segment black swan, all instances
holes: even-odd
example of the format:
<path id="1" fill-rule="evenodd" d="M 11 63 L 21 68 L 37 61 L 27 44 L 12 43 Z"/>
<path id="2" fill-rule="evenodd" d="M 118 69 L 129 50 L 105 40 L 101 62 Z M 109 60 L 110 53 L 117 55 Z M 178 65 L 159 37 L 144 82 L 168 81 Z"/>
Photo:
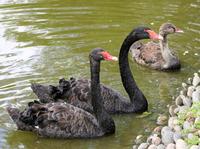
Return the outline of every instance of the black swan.
<path id="1" fill-rule="evenodd" d="M 163 38 L 163 40 L 160 40 L 159 44 L 154 42 L 149 42 L 145 44 L 138 42 L 135 43 L 131 46 L 130 51 L 134 60 L 138 63 L 145 66 L 152 68 L 153 69 L 166 71 L 164 70 L 178 70 L 182 67 L 181 66 L 179 59 L 172 53 L 173 52 L 169 49 L 167 41 L 167 36 L 168 34 L 179 33 L 183 33 L 183 31 L 179 29 L 174 25 L 170 23 L 165 23 L 163 24 L 162 24 L 159 31 L 159 36 L 160 34 Z"/>
<path id="2" fill-rule="evenodd" d="M 100 69 L 100 60 L 117 60 L 117 57 L 113 57 L 107 52 L 99 48 L 93 50 L 90 54 L 91 83 L 91 89 L 92 105 L 94 110 L 94 114 L 90 113 L 72 105 L 68 104 L 65 102 L 59 102 L 41 103 L 37 101 L 31 102 L 29 103 L 27 108 L 21 113 L 17 108 L 8 107 L 7 110 L 9 114 L 20 130 L 32 131 L 36 132 L 41 136 L 55 138 L 86 138 L 99 137 L 108 134 L 113 134 L 115 131 L 115 124 L 112 118 L 105 110 L 103 106 L 101 93 L 100 88 L 100 81 L 99 77 Z"/>
<path id="3" fill-rule="evenodd" d="M 128 53 L 131 46 L 135 41 L 142 39 L 160 39 L 160 36 L 153 31 L 148 28 L 143 27 L 139 27 L 130 32 L 130 33 L 126 38 L 123 43 L 120 50 L 119 59 L 119 63 L 121 78 L 125 89 L 129 96 L 129 99 L 123 96 L 115 90 L 112 89 L 104 85 L 101 85 L 101 94 L 103 98 L 103 104 L 107 112 L 112 114 L 119 113 L 133 113 L 133 112 L 137 113 L 146 111 L 148 109 L 148 105 L 147 101 L 145 97 L 138 87 L 132 75 L 131 71 L 129 67 L 128 58 Z M 46 86 L 38 84 L 32 84 L 32 88 L 33 92 L 37 95 L 41 102 L 58 101 L 61 99 L 71 104 L 84 109 L 92 113 L 93 109 L 91 104 L 90 81 L 85 79 L 81 79 L 77 80 L 73 78 L 69 79 L 71 80 L 66 81 L 65 79 L 61 79 L 58 86 L 51 86 L 53 85 Z"/>

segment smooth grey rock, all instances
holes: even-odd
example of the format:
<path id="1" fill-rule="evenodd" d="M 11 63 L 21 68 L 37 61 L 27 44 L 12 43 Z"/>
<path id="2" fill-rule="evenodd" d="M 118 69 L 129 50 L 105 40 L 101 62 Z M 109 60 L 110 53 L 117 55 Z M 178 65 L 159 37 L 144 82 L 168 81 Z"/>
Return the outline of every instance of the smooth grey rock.
<path id="1" fill-rule="evenodd" d="M 159 137 L 155 136 L 153 136 L 152 139 L 152 144 L 157 145 L 159 145 L 161 143 L 161 139 Z"/>
<path id="2" fill-rule="evenodd" d="M 200 76 L 199 78 L 198 73 L 194 73 L 193 81 L 192 82 L 193 86 L 198 86 L 196 85 L 200 84 Z"/>
<path id="3" fill-rule="evenodd" d="M 175 142 L 179 139 L 181 139 L 181 134 L 176 132 L 175 132 L 173 136 L 174 142 Z"/>
<path id="4" fill-rule="evenodd" d="M 178 107 L 175 105 L 171 105 L 169 108 L 169 112 L 171 116 L 176 116 L 176 113 L 173 111 Z"/>
<path id="5" fill-rule="evenodd" d="M 192 99 L 193 103 L 198 102 L 200 101 L 200 90 L 195 90 L 192 94 Z"/>
<path id="6" fill-rule="evenodd" d="M 167 145 L 166 149 L 176 149 L 176 145 L 172 143 L 171 143 Z"/>
<path id="7" fill-rule="evenodd" d="M 190 129 L 192 125 L 190 125 L 192 124 L 187 121 L 186 120 L 183 124 L 183 129 Z"/>
<path id="8" fill-rule="evenodd" d="M 194 86 L 189 86 L 191 87 L 188 87 L 187 95 L 188 97 L 192 97 L 192 94 L 195 88 Z"/>
<path id="9" fill-rule="evenodd" d="M 157 147 L 157 149 L 165 149 L 165 145 L 161 144 L 160 143 Z"/>
<path id="10" fill-rule="evenodd" d="M 171 116 L 168 120 L 168 126 L 172 129 L 174 126 L 173 122 L 174 118 L 172 117 Z"/>
<path id="11" fill-rule="evenodd" d="M 192 103 L 191 99 L 189 99 L 189 98 L 184 96 L 182 99 L 184 105 L 190 107 L 191 107 Z"/>
<path id="12" fill-rule="evenodd" d="M 152 144 L 147 148 L 150 149 L 157 149 L 157 146 L 153 144 Z"/>
<path id="13" fill-rule="evenodd" d="M 178 122 L 177 117 L 170 117 L 168 121 L 168 125 L 172 130 L 176 124 L 177 125 Z"/>
<path id="14" fill-rule="evenodd" d="M 188 135 L 187 133 L 187 138 L 190 139 L 191 139 L 195 136 L 191 133 L 189 133 Z"/>
<path id="15" fill-rule="evenodd" d="M 147 149 L 149 145 L 149 143 L 143 143 L 139 145 L 138 149 Z"/>
<path id="16" fill-rule="evenodd" d="M 173 133 L 171 129 L 169 128 L 171 127 L 166 126 L 164 127 L 163 127 L 161 131 L 162 141 L 164 144 L 165 145 L 170 144 L 168 143 L 173 143 L 174 142 L 173 139 Z"/>
<path id="17" fill-rule="evenodd" d="M 178 139 L 176 143 L 176 149 L 188 149 L 188 147 L 185 141 L 181 139 Z"/>

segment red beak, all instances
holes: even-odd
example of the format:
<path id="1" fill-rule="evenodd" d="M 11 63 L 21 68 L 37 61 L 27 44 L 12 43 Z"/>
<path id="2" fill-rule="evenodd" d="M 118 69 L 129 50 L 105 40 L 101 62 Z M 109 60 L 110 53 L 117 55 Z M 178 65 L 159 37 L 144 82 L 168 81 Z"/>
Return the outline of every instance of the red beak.
<path id="1" fill-rule="evenodd" d="M 104 60 L 113 61 L 117 61 L 119 59 L 117 57 L 113 56 L 107 52 L 105 51 L 100 53 L 103 55 L 104 59 Z"/>
<path id="2" fill-rule="evenodd" d="M 155 40 L 163 40 L 163 37 L 155 32 L 151 30 L 145 30 L 145 33 L 146 31 L 149 35 L 149 38 Z"/>

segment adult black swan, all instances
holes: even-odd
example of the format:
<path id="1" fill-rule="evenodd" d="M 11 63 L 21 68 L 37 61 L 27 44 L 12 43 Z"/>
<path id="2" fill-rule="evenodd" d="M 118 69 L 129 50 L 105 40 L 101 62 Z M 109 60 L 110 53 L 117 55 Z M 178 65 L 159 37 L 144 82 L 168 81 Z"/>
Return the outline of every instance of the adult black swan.
<path id="1" fill-rule="evenodd" d="M 160 28 L 159 33 L 163 38 L 163 40 L 160 40 L 159 44 L 154 42 L 149 42 L 145 44 L 141 43 L 142 42 L 137 42 L 132 45 L 130 51 L 134 60 L 138 63 L 142 65 L 146 66 L 153 69 L 166 71 L 167 70 L 179 70 L 181 67 L 180 61 L 177 56 L 176 57 L 168 46 L 167 37 L 168 34 L 179 33 L 183 33 L 183 31 L 179 29 L 174 25 L 170 23 L 163 23 Z"/>
<path id="2" fill-rule="evenodd" d="M 130 32 L 130 34 L 126 38 L 123 43 L 120 50 L 119 59 L 119 64 L 121 77 L 123 85 L 125 89 L 129 96 L 129 99 L 123 96 L 117 91 L 110 88 L 104 85 L 101 85 L 101 94 L 103 98 L 103 104 L 105 108 L 108 113 L 130 113 L 137 112 L 137 113 L 146 111 L 148 108 L 148 103 L 145 97 L 138 87 L 133 77 L 129 66 L 128 57 L 128 53 L 130 48 L 133 43 L 141 39 L 160 39 L 160 36 L 153 31 L 148 28 L 144 27 L 139 27 Z M 85 79 L 77 79 L 72 78 L 67 81 L 65 79 L 61 79 L 58 86 L 46 86 L 38 84 L 32 84 L 32 88 L 33 92 L 37 95 L 41 102 L 57 101 L 61 99 L 71 104 L 84 109 L 92 113 L 93 109 L 91 103 L 90 81 Z"/>
<path id="3" fill-rule="evenodd" d="M 100 88 L 100 81 L 99 77 L 100 69 L 100 60 L 117 60 L 117 57 L 113 57 L 107 52 L 103 50 L 98 48 L 93 50 L 90 55 L 91 81 L 91 90 L 92 104 L 94 111 L 94 115 L 84 110 L 69 104 L 63 102 L 59 102 L 53 103 L 54 102 L 43 104 L 45 103 L 40 103 L 36 101 L 28 104 L 29 105 L 27 109 L 20 113 L 19 109 L 8 107 L 7 109 L 9 114 L 14 121 L 17 125 L 18 129 L 31 131 L 35 131 L 40 135 L 45 137 L 60 138 L 89 138 L 102 136 L 108 134 L 113 134 L 115 131 L 115 124 L 113 120 L 109 114 L 105 110 L 103 106 L 101 93 Z"/>

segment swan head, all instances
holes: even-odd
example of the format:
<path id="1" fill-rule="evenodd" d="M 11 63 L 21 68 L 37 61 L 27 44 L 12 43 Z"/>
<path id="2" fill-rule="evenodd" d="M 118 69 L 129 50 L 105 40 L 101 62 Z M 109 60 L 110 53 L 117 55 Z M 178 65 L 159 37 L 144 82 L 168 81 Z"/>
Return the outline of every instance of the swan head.
<path id="1" fill-rule="evenodd" d="M 132 33 L 136 38 L 141 39 L 150 39 L 157 40 L 161 40 L 164 38 L 149 28 L 147 27 L 139 27 L 135 29 L 134 29 Z"/>
<path id="2" fill-rule="evenodd" d="M 159 30 L 159 34 L 163 36 L 165 36 L 169 34 L 178 33 L 184 33 L 184 31 L 176 27 L 174 24 L 170 23 L 165 23 L 163 24 L 162 24 Z"/>
<path id="3" fill-rule="evenodd" d="M 90 54 L 90 57 L 97 61 L 105 60 L 110 61 L 116 61 L 119 59 L 117 57 L 113 56 L 108 52 L 101 48 L 95 48 L 97 49 L 93 49 Z"/>

